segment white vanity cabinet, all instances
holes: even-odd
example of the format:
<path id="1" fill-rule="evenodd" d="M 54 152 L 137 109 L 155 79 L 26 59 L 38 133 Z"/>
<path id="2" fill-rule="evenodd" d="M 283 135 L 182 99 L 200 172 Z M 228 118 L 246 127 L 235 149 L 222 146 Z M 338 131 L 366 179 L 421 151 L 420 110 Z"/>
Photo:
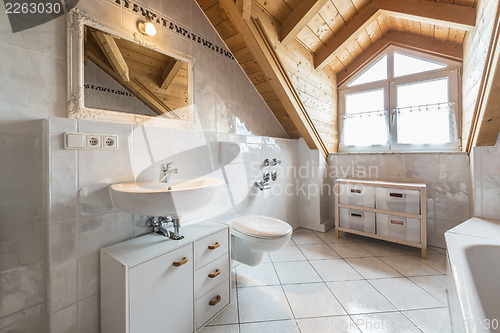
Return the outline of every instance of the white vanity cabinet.
<path id="1" fill-rule="evenodd" d="M 181 228 L 184 239 L 175 241 L 157 234 L 149 234 L 101 249 L 101 333 L 161 333 L 185 333 L 194 332 L 226 307 L 230 302 L 230 274 L 229 231 L 226 225 L 210 222 L 206 222 Z"/>
<path id="2" fill-rule="evenodd" d="M 337 194 L 335 204 L 336 217 L 335 222 L 337 239 L 340 232 L 347 232 L 420 248 L 424 259 L 426 255 L 426 183 L 411 183 L 349 179 L 336 179 Z"/>

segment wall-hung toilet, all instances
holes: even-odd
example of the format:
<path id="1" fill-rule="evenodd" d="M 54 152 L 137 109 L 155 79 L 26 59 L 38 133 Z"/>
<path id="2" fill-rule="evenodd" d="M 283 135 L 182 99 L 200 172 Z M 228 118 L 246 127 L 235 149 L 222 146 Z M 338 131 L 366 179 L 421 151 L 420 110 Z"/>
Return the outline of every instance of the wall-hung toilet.
<path id="1" fill-rule="evenodd" d="M 278 219 L 269 217 L 254 215 L 248 215 L 239 217 L 231 222 L 231 257 L 238 262 L 251 266 L 255 266 L 261 262 L 265 252 L 270 252 L 278 250 L 285 246 L 290 239 L 293 231 L 292 227 L 287 223 Z"/>

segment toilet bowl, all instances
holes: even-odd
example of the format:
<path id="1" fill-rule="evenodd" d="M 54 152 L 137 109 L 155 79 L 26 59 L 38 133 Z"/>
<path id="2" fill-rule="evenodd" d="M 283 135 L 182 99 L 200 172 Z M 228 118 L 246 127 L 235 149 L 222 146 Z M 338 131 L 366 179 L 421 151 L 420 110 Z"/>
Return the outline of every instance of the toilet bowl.
<path id="1" fill-rule="evenodd" d="M 290 239 L 293 231 L 292 227 L 287 223 L 278 219 L 264 216 L 254 215 L 245 215 L 231 221 L 231 257 L 238 262 L 251 266 L 255 266 L 261 262 L 265 252 L 270 252 L 278 250 L 285 246 Z"/>

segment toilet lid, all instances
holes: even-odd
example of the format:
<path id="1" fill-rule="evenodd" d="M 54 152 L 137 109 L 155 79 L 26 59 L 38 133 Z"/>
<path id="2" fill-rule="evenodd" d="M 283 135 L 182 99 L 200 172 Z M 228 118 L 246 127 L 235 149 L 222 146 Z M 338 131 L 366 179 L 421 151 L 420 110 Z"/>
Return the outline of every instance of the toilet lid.
<path id="1" fill-rule="evenodd" d="M 253 235 L 261 237 L 279 237 L 287 235 L 293 231 L 292 227 L 287 223 L 278 219 L 269 217 L 254 215 L 246 215 L 248 216 L 243 216 L 236 219 L 231 223 L 232 228 L 238 231 L 249 235 Z"/>

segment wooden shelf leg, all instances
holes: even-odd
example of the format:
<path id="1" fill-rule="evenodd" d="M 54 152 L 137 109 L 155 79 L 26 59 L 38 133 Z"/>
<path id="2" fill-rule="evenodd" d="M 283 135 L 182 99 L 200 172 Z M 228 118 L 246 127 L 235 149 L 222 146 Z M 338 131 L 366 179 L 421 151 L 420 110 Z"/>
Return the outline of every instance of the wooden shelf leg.
<path id="1" fill-rule="evenodd" d="M 425 260 L 427 259 L 426 249 L 422 248 L 421 251 L 421 258 Z"/>
<path id="2" fill-rule="evenodd" d="M 336 238 L 339 239 L 340 238 L 340 234 L 338 229 L 337 228 L 335 232 L 336 234 Z"/>

